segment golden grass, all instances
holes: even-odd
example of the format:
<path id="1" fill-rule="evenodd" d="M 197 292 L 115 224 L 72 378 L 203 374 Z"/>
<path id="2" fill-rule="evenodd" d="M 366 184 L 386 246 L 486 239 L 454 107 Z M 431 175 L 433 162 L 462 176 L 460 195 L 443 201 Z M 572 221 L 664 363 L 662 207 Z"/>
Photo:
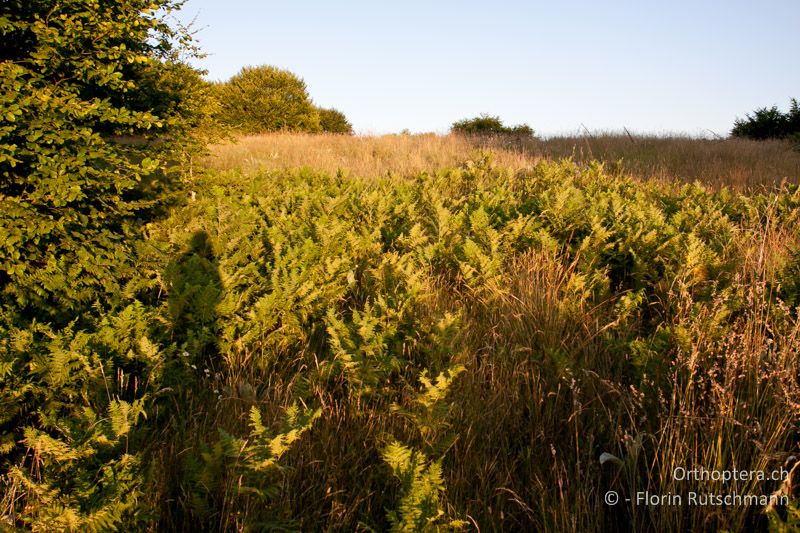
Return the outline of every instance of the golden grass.
<path id="1" fill-rule="evenodd" d="M 395 175 L 408 176 L 441 168 L 457 166 L 476 154 L 481 149 L 468 139 L 455 136 L 440 136 L 432 134 L 414 135 L 389 135 L 374 137 L 288 133 L 273 133 L 240 137 L 231 142 L 211 146 L 211 154 L 203 163 L 215 171 L 236 169 L 246 173 L 256 170 L 280 170 L 304 166 L 332 173 L 342 170 L 359 177 L 370 177 L 383 176 L 390 172 Z M 515 169 L 527 167 L 538 158 L 510 150 L 496 149 L 495 161 L 500 165 Z"/>
<path id="2" fill-rule="evenodd" d="M 607 133 L 580 137 L 560 137 L 544 140 L 537 140 L 524 143 L 521 150 L 534 156 L 553 158 L 571 157 L 582 163 L 595 159 L 611 163 L 621 161 L 625 172 L 639 179 L 677 180 L 690 182 L 696 180 L 716 188 L 725 186 L 741 190 L 771 187 L 784 181 L 800 182 L 800 150 L 789 141 L 757 141 L 742 139 L 699 139 L 682 136 L 665 137 L 653 136 L 632 136 Z"/>
<path id="3" fill-rule="evenodd" d="M 699 292 L 677 277 L 653 287 L 645 313 L 621 320 L 613 299 L 576 298 L 584 272 L 569 254 L 533 248 L 509 258 L 495 280 L 470 288 L 431 275 L 420 287 L 419 316 L 461 316 L 459 331 L 448 344 L 447 357 L 468 369 L 452 387 L 446 419 L 433 440 L 449 445 L 442 461 L 448 510 L 474 525 L 470 530 L 549 531 L 694 531 L 741 530 L 768 519 L 762 508 L 738 506 L 723 509 L 690 506 L 650 507 L 627 502 L 611 507 L 602 500 L 607 489 L 631 499 L 644 489 L 658 494 L 772 492 L 777 486 L 737 481 L 729 485 L 673 479 L 676 467 L 768 471 L 795 460 L 800 391 L 800 324 L 796 310 L 782 309 L 770 291 L 798 242 L 792 218 L 784 218 L 779 197 L 723 253 L 738 258 L 729 291 Z M 281 490 L 268 504 L 277 516 L 294 518 L 299 530 L 388 530 L 384 514 L 398 499 L 377 449 L 389 434 L 416 440 L 416 426 L 392 408 L 393 396 L 362 397 L 339 382 L 315 379 L 311 392 L 323 415 L 286 455 Z M 257 406 L 269 423 L 279 422 L 295 387 L 314 371 L 328 341 L 318 327 L 298 345 L 270 352 L 274 348 L 232 344 L 219 363 L 224 398 L 199 396 L 176 413 L 184 426 L 163 449 L 159 464 L 179 465 L 165 477 L 164 495 L 177 492 L 182 453 L 214 442 L 218 428 L 245 435 L 250 407 Z M 208 162 L 213 169 L 235 170 L 253 178 L 253 189 L 268 187 L 274 177 L 249 175 L 260 170 L 305 166 L 334 173 L 341 168 L 356 176 L 405 175 L 461 163 L 475 153 L 476 143 L 452 136 L 339 137 L 278 134 L 241 138 L 238 143 L 214 146 Z M 652 147 L 662 146 L 663 164 L 652 168 L 670 178 L 663 165 L 703 161 L 721 170 L 735 167 L 737 140 L 727 145 L 680 139 L 652 139 Z M 229 474 L 214 492 L 217 530 L 242 531 L 265 503 L 237 497 L 238 478 Z M 221 249 L 234 250 L 239 226 L 250 214 L 202 205 L 210 196 L 200 193 L 197 206 L 166 226 L 215 225 Z M 495 147 L 498 160 L 519 169 L 545 154 L 524 155 L 534 146 Z M 163 516 L 193 514 L 187 493 L 178 504 L 158 493 L 152 505 L 164 502 Z M 779 145 L 743 143 L 741 148 L 753 166 Z M 240 176 L 210 175 L 208 187 L 235 185 Z M 164 520 L 159 529 L 190 531 L 194 524 Z M 608 152 L 634 145 L 630 139 L 606 139 Z M 553 154 L 568 147 L 568 140 L 548 141 Z M 222 253 L 221 272 L 240 267 Z M 426 354 L 429 369 L 451 364 Z M 599 463 L 603 451 L 618 456 L 618 463 Z M 660 329 L 669 331 L 668 345 L 660 346 Z M 271 260 L 256 248 L 255 261 Z M 209 211 L 215 222 L 203 221 Z M 255 363 L 262 357 L 275 363 Z"/>
<path id="4" fill-rule="evenodd" d="M 459 165 L 483 151 L 492 150 L 498 165 L 516 170 L 528 167 L 543 158 L 553 159 L 572 158 L 580 164 L 599 159 L 616 170 L 619 162 L 623 171 L 638 179 L 676 180 L 682 182 L 700 181 L 715 188 L 726 186 L 739 190 L 770 188 L 784 181 L 800 182 L 800 152 L 788 141 L 752 141 L 740 139 L 711 140 L 682 137 L 633 136 L 606 134 L 523 141 L 498 138 L 471 139 L 459 136 L 430 134 L 370 136 L 314 135 L 298 133 L 271 133 L 262 135 L 242 136 L 230 142 L 213 145 L 203 164 L 214 170 L 237 170 L 247 173 L 257 170 L 280 170 L 305 166 L 332 173 L 342 170 L 359 177 L 383 176 L 388 173 L 403 176 Z"/>

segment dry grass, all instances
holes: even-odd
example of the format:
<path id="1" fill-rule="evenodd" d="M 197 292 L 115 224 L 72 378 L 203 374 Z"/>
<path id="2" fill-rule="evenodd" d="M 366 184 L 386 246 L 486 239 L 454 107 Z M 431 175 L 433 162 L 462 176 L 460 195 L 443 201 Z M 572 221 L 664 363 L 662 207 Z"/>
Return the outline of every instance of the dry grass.
<path id="1" fill-rule="evenodd" d="M 715 188 L 726 186 L 740 190 L 772 187 L 785 179 L 790 182 L 800 182 L 800 150 L 789 141 L 756 141 L 741 139 L 699 139 L 687 137 L 632 136 L 609 133 L 579 137 L 560 137 L 523 143 L 525 144 L 516 148 L 535 157 L 561 158 L 572 157 L 579 162 L 587 162 L 593 159 L 614 163 L 621 160 L 626 172 L 639 179 L 676 179 L 680 181 L 700 181 Z"/>
<path id="2" fill-rule="evenodd" d="M 212 146 L 210 155 L 204 163 L 209 167 L 216 170 L 238 169 L 247 174 L 255 170 L 281 170 L 289 168 L 307 167 L 332 173 L 342 170 L 360 177 L 384 176 L 390 172 L 395 175 L 408 176 L 441 168 L 457 166 L 476 154 L 479 149 L 471 140 L 456 136 L 418 135 L 389 135 L 377 137 L 354 137 L 338 135 L 319 135 L 284 133 L 269 134 L 240 137 L 233 142 Z M 496 153 L 496 162 L 500 165 L 515 169 L 529 166 L 537 158 L 518 152 L 500 149 Z"/>
<path id="3" fill-rule="evenodd" d="M 520 256 L 497 285 L 466 306 L 465 352 L 473 354 L 466 364 L 468 369 L 453 394 L 455 408 L 454 429 L 462 437 L 455 442 L 447 463 L 449 497 L 464 504 L 464 513 L 481 524 L 499 524 L 511 530 L 568 531 L 624 530 L 639 531 L 742 531 L 755 524 L 766 530 L 767 516 L 763 509 L 735 506 L 724 511 L 681 505 L 666 508 L 629 504 L 608 507 L 602 500 L 603 491 L 611 489 L 634 501 L 640 491 L 668 494 L 707 493 L 764 494 L 758 484 L 746 481 L 724 483 L 675 480 L 674 469 L 702 464 L 710 468 L 770 471 L 793 464 L 791 436 L 798 416 L 798 351 L 800 347 L 800 324 L 788 309 L 783 321 L 771 319 L 768 266 L 760 260 L 744 261 L 737 275 L 746 304 L 724 339 L 714 327 L 727 306 L 722 296 L 697 316 L 693 315 L 694 302 L 691 296 L 674 294 L 673 300 L 688 299 L 677 307 L 686 310 L 671 319 L 670 327 L 685 328 L 689 342 L 672 361 L 660 361 L 661 371 L 632 385 L 624 362 L 612 354 L 603 334 L 614 317 L 607 305 L 574 307 L 567 288 L 576 268 L 558 256 L 536 253 Z M 791 242 L 764 234 L 743 245 L 742 257 L 755 257 L 765 242 L 777 253 L 783 253 Z M 606 450 L 619 456 L 622 464 L 601 466 L 597 457 Z"/>
<path id="4" fill-rule="evenodd" d="M 715 188 L 726 186 L 739 190 L 770 188 L 784 181 L 800 182 L 800 152 L 787 141 L 751 141 L 738 139 L 712 140 L 681 137 L 634 136 L 614 134 L 587 135 L 582 137 L 557 137 L 545 140 L 511 141 L 500 139 L 471 139 L 450 135 L 388 135 L 376 137 L 275 133 L 241 137 L 232 142 L 214 145 L 204 165 L 216 170 L 237 169 L 245 173 L 260 169 L 279 170 L 306 166 L 332 173 L 342 170 L 359 177 L 383 176 L 390 172 L 396 175 L 407 176 L 446 167 L 457 166 L 483 150 L 493 150 L 497 164 L 515 170 L 528 167 L 541 158 L 558 159 L 570 157 L 581 164 L 597 159 L 615 167 L 621 160 L 624 172 L 640 179 L 676 180 L 684 182 L 700 181 Z"/>
<path id="5" fill-rule="evenodd" d="M 775 484 L 740 481 L 728 484 L 675 480 L 675 467 L 769 471 L 796 463 L 797 422 L 800 418 L 800 318 L 775 298 L 775 281 L 799 243 L 793 217 L 786 218 L 777 195 L 752 225 L 745 225 L 723 254 L 737 258 L 728 289 L 704 293 L 680 277 L 653 287 L 645 310 L 622 321 L 613 299 L 576 296 L 585 273 L 571 254 L 532 249 L 510 258 L 496 279 L 468 290 L 443 278 L 430 278 L 421 289 L 419 316 L 461 316 L 463 321 L 447 352 L 467 369 L 451 389 L 447 414 L 437 439 L 449 447 L 443 457 L 446 505 L 452 515 L 468 519 L 474 530 L 547 531 L 670 531 L 767 530 L 768 513 L 757 506 L 732 506 L 725 509 L 687 506 L 651 507 L 626 502 L 611 507 L 602 500 L 607 489 L 628 499 L 645 490 L 658 494 L 716 493 L 767 494 L 779 488 Z M 537 141 L 528 145 L 504 146 L 489 138 L 479 142 L 451 136 L 342 137 L 279 134 L 240 138 L 238 143 L 215 146 L 207 163 L 212 169 L 254 172 L 305 166 L 333 173 L 345 168 L 352 176 L 409 175 L 462 163 L 483 148 L 493 148 L 500 165 L 519 170 L 539 158 L 569 156 L 587 164 L 591 155 L 626 153 L 628 171 L 650 179 L 701 179 L 708 183 L 750 189 L 782 181 L 763 169 L 789 165 L 797 155 L 782 143 L 615 137 Z M 386 512 L 399 497 L 378 450 L 390 435 L 425 447 L 414 425 L 390 407 L 410 393 L 365 399 L 337 381 L 319 380 L 311 389 L 323 415 L 286 456 L 281 490 L 270 503 L 276 516 L 292 520 L 300 530 L 387 530 Z M 217 426 L 245 433 L 248 409 L 256 404 L 271 422 L 278 421 L 293 389 L 314 368 L 327 340 L 317 329 L 297 352 L 281 352 L 272 366 L 259 367 L 246 352 L 230 354 L 221 366 L 229 398 L 200 407 L 190 403 L 183 413 L 191 439 L 177 437 L 162 461 L 179 454 L 178 444 L 211 442 Z M 228 496 L 216 507 L 222 510 L 219 530 L 244 530 L 248 519 L 259 514 L 258 504 Z M 274 176 L 253 176 L 253 187 L 267 187 Z M 190 524 L 163 522 L 168 530 L 190 530 Z M 599 463 L 603 451 L 618 456 L 618 463 Z M 241 383 L 256 383 L 255 394 L 243 395 Z M 679 167 L 692 170 L 691 175 L 677 175 Z M 446 366 L 430 358 L 428 368 Z"/>

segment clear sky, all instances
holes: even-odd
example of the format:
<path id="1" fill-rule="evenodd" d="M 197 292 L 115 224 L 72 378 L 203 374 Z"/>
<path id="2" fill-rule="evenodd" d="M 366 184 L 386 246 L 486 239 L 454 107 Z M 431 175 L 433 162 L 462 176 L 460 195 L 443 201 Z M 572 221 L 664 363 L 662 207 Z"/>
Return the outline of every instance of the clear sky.
<path id="1" fill-rule="evenodd" d="M 528 123 L 540 134 L 575 133 L 584 126 L 591 130 L 613 129 L 655 133 L 676 132 L 700 135 L 707 129 L 726 135 L 735 119 L 758 107 L 776 105 L 787 111 L 790 97 L 800 98 L 800 0 L 544 1 L 401 1 L 223 0 L 188 0 L 179 17 L 184 21 L 194 19 L 199 45 L 209 56 L 198 63 L 214 81 L 227 79 L 245 65 L 269 64 L 288 69 L 304 79 L 315 104 L 342 110 L 360 133 L 446 131 L 453 121 L 486 113 L 500 116 L 506 124 Z"/>

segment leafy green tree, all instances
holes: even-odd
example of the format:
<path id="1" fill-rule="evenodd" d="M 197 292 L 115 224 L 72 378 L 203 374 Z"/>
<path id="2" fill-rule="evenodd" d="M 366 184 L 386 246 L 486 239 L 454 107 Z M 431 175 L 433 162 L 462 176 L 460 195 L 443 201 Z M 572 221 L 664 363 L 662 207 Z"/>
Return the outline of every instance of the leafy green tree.
<path id="1" fill-rule="evenodd" d="M 180 159 L 189 130 L 201 120 L 202 92 L 197 72 L 178 61 L 179 40 L 187 38 L 165 24 L 156 13 L 175 9 L 179 4 L 173 0 L 62 1 L 17 1 L 4 2 L 0 8 L 1 59 L 0 64 L 0 203 L 0 280 L 4 299 L 10 299 L 40 316 L 45 311 L 52 317 L 71 317 L 79 307 L 115 290 L 116 272 L 125 239 L 134 234 L 168 182 L 167 165 Z"/>
<path id="2" fill-rule="evenodd" d="M 451 132 L 463 135 L 484 135 L 489 136 L 493 135 L 527 137 L 533 137 L 535 132 L 529 125 L 525 124 L 518 125 L 511 127 L 504 126 L 499 117 L 486 114 L 482 114 L 474 118 L 461 120 L 454 123 L 451 127 Z"/>
<path id="3" fill-rule="evenodd" d="M 318 112 L 320 117 L 320 123 L 322 131 L 328 133 L 334 133 L 352 135 L 354 129 L 343 113 L 336 109 L 330 109 L 318 108 Z"/>
<path id="4" fill-rule="evenodd" d="M 136 275 L 134 247 L 145 223 L 160 207 L 166 193 L 178 184 L 175 168 L 192 150 L 191 134 L 208 120 L 203 107 L 210 102 L 210 91 L 197 73 L 180 59 L 195 52 L 186 31 L 166 25 L 164 15 L 181 6 L 178 0 L 7 0 L 0 3 L 0 263 L 0 469 L 4 495 L 0 514 L 18 526 L 35 526 L 44 530 L 107 531 L 135 514 L 143 478 L 133 430 L 145 413 L 148 386 L 156 386 L 160 350 L 149 338 L 149 311 L 129 296 L 138 290 L 128 284 Z"/>
<path id="5" fill-rule="evenodd" d="M 745 119 L 736 119 L 730 136 L 759 140 L 783 138 L 800 136 L 800 106 L 794 97 L 790 102 L 790 110 L 786 113 L 782 112 L 775 106 L 756 109 L 752 114 L 747 113 Z"/>
<path id="6" fill-rule="evenodd" d="M 308 94 L 305 82 L 291 72 L 271 66 L 245 67 L 228 81 L 218 85 L 218 97 L 221 107 L 219 115 L 220 121 L 243 133 L 254 134 L 281 130 L 315 132 L 321 131 L 320 114 L 313 104 Z"/>

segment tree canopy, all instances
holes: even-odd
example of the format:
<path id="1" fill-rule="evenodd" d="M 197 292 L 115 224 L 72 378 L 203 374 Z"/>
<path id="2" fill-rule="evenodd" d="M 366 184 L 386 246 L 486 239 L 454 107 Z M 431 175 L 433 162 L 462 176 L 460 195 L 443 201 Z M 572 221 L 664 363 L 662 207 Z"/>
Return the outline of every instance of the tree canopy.
<path id="1" fill-rule="evenodd" d="M 320 116 L 320 123 L 322 131 L 328 133 L 332 133 L 352 135 L 353 133 L 353 127 L 342 112 L 336 109 L 331 109 L 317 108 Z"/>
<path id="2" fill-rule="evenodd" d="M 165 23 L 165 15 L 181 4 L 174 0 L 8 0 L 0 3 L 0 258 L 0 467 L 4 492 L 3 522 L 12 516 L 13 525 L 60 531 L 110 531 L 134 512 L 141 493 L 141 449 L 128 438 L 144 412 L 148 389 L 137 384 L 158 385 L 156 349 L 147 339 L 148 327 L 136 285 L 137 253 L 144 227 L 180 180 L 174 169 L 192 147 L 191 137 L 206 116 L 209 91 L 197 72 L 181 59 L 194 53 L 188 33 Z"/>
<path id="3" fill-rule="evenodd" d="M 310 99 L 305 82 L 289 71 L 266 65 L 245 67 L 226 82 L 217 85 L 218 95 L 221 108 L 219 117 L 222 122 L 243 133 L 254 134 L 280 130 L 318 132 L 322 130 L 319 113 Z"/>
<path id="4" fill-rule="evenodd" d="M 203 90 L 198 73 L 180 61 L 180 54 L 187 52 L 188 35 L 165 24 L 162 15 L 180 5 L 175 0 L 55 1 L 15 1 L 4 2 L 0 8 L 0 113 L 3 117 L 0 133 L 0 275 L 4 296 L 17 300 L 22 306 L 38 301 L 38 309 L 70 310 L 111 288 L 122 239 L 156 202 L 152 194 L 167 186 L 167 163 L 177 161 L 185 148 L 188 131 L 200 120 Z M 119 138 L 137 138 L 137 143 L 119 143 Z"/>
<path id="5" fill-rule="evenodd" d="M 776 139 L 792 137 L 800 140 L 800 104 L 793 97 L 790 101 L 790 110 L 786 113 L 782 112 L 775 106 L 756 109 L 752 114 L 747 113 L 744 119 L 737 118 L 731 131 L 732 137 L 743 137 L 757 140 Z"/>

